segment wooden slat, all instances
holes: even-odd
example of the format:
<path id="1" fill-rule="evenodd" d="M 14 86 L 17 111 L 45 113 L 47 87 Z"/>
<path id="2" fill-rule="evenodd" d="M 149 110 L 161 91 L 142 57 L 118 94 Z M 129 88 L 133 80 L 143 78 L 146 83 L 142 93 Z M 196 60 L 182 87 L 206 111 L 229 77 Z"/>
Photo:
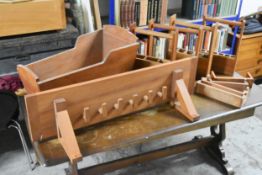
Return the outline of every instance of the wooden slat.
<path id="1" fill-rule="evenodd" d="M 80 151 L 72 125 L 70 119 L 69 115 L 66 109 L 60 107 L 60 109 L 59 110 L 59 105 L 61 105 L 61 103 L 66 103 L 64 99 L 58 99 L 54 101 L 54 110 L 56 117 L 56 122 L 58 135 L 58 139 L 59 141 L 62 145 L 71 162 L 71 163 L 75 163 L 80 160 L 82 160 L 82 155 Z"/>
<path id="2" fill-rule="evenodd" d="M 203 95 L 215 100 L 231 105 L 237 107 L 241 107 L 243 104 L 245 99 L 238 95 L 233 94 L 229 92 L 212 86 L 205 84 L 201 83 L 201 81 L 198 81 L 197 84 L 196 89 L 196 93 Z"/>

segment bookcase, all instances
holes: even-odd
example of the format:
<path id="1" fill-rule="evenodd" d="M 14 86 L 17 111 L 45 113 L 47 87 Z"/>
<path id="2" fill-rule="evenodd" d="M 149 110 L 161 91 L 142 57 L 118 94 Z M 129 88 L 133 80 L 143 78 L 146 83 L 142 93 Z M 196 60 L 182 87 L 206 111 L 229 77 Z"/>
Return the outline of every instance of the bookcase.
<path id="1" fill-rule="evenodd" d="M 156 2 L 160 2 L 159 6 L 164 10 L 166 14 L 161 14 L 163 19 L 159 21 L 156 19 L 154 19 L 158 22 L 164 23 L 168 22 L 170 16 L 176 14 L 179 20 L 181 20 L 198 24 L 202 24 L 202 17 L 205 13 L 208 16 L 217 17 L 229 20 L 238 20 L 240 16 L 243 0 L 186 0 L 133 0 L 137 3 L 142 3 L 143 1 L 147 1 L 147 5 L 148 9 L 147 12 L 150 13 L 150 8 L 151 1 Z M 106 3 L 105 0 L 100 0 L 100 8 L 103 12 L 108 11 L 108 18 L 109 16 L 108 24 L 117 24 L 117 20 L 114 18 L 117 16 L 115 13 L 117 7 L 116 3 L 121 3 L 122 0 L 109 0 Z M 166 9 L 163 9 L 163 6 L 166 6 Z"/>
<path id="2" fill-rule="evenodd" d="M 143 9 L 148 6 L 147 13 L 148 13 L 147 18 L 142 24 L 142 25 L 146 25 L 151 18 L 153 17 L 157 23 L 168 23 L 169 19 L 171 15 L 176 14 L 178 18 L 176 19 L 196 24 L 203 24 L 203 15 L 211 16 L 212 17 L 216 17 L 232 21 L 238 21 L 240 17 L 241 10 L 243 2 L 243 0 L 193 0 L 138 0 L 134 0 L 135 3 L 139 3 Z M 121 7 L 123 2 L 131 2 L 128 0 L 109 0 L 109 9 L 108 7 L 109 13 L 109 24 L 113 24 L 120 25 L 118 20 L 115 18 L 119 18 L 120 12 L 115 9 L 120 7 L 120 11 L 122 10 Z M 236 35 L 238 29 L 233 30 L 234 34 L 232 42 L 232 47 L 229 49 L 221 51 L 224 54 L 229 54 L 233 55 L 234 51 L 234 46 L 236 42 Z M 153 4 L 153 7 L 161 5 L 157 11 L 162 10 L 161 14 L 157 14 L 161 16 L 160 19 L 149 14 L 152 13 L 156 13 L 151 9 L 150 4 L 152 7 L 152 2 L 157 2 L 161 4 Z M 141 27 L 141 22 L 137 20 L 132 21 L 136 21 L 137 25 Z M 207 25 L 212 25 L 212 22 L 207 22 Z M 128 25 L 121 25 L 124 27 L 128 27 Z M 134 6 L 133 9 L 137 9 Z"/>

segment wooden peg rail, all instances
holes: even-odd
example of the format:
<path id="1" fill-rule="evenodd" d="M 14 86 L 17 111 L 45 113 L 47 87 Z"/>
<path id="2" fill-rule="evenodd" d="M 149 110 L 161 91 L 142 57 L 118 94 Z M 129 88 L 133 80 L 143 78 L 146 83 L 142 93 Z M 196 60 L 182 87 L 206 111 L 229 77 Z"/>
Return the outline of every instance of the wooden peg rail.
<path id="1" fill-rule="evenodd" d="M 212 70 L 211 74 L 197 82 L 196 91 L 196 93 L 206 96 L 219 101 L 239 108 L 240 107 L 244 104 L 252 87 L 254 80 L 250 73 L 247 74 L 247 77 L 233 77 L 217 76 Z"/>

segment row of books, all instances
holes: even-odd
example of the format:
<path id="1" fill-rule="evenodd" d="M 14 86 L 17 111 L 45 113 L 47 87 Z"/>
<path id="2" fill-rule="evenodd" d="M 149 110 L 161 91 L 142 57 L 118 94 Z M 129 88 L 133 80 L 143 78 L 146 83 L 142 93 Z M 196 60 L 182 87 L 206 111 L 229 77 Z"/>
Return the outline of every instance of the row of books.
<path id="1" fill-rule="evenodd" d="M 180 50 L 185 51 L 189 53 L 195 53 L 196 51 L 196 46 L 198 37 L 196 34 L 182 33 L 182 32 L 178 34 L 178 36 L 177 49 Z M 220 25 L 217 31 L 217 40 L 215 44 L 214 49 L 215 52 L 220 52 L 225 51 L 230 48 L 227 46 L 228 40 L 228 34 L 233 31 L 232 30 L 229 26 L 225 25 Z M 169 43 L 168 39 L 162 38 L 154 37 L 153 44 L 153 52 L 151 56 L 155 57 L 156 58 L 162 59 L 166 58 L 167 51 L 167 47 Z M 202 49 L 203 50 L 207 51 L 210 49 L 213 35 L 211 31 L 205 31 L 203 40 Z M 147 55 L 148 49 L 148 39 L 140 39 L 139 42 L 140 46 L 138 52 L 138 54 L 143 55 Z"/>
<path id="2" fill-rule="evenodd" d="M 147 25 L 148 21 L 153 18 L 155 19 L 155 22 L 160 23 L 164 22 L 166 18 L 167 12 L 167 6 L 168 0 L 111 0 L 110 7 L 109 18 L 110 24 L 114 24 L 127 28 L 133 23 L 136 22 L 136 24 L 140 26 Z"/>
<path id="3" fill-rule="evenodd" d="M 228 44 L 228 37 L 229 33 L 232 33 L 232 29 L 227 25 L 222 25 L 220 24 L 217 31 L 217 42 L 216 40 L 214 51 L 217 52 L 222 52 L 230 49 L 227 44 Z M 204 50 L 209 50 L 210 48 L 211 43 L 212 33 L 208 31 L 206 31 L 204 35 L 203 43 L 202 48 Z"/>
<path id="4" fill-rule="evenodd" d="M 234 15 L 236 14 L 237 4 L 238 6 L 238 0 L 183 0 L 182 6 L 181 15 L 183 18 L 192 19 L 197 19 L 202 18 L 203 15 L 205 15 L 213 17 L 222 17 Z"/>
<path id="5" fill-rule="evenodd" d="M 150 56 L 161 59 L 165 59 L 168 51 L 168 40 L 166 38 L 162 38 L 154 37 L 153 42 L 152 55 Z M 140 39 L 139 42 L 140 46 L 138 50 L 138 54 L 143 55 L 147 55 L 148 49 L 148 40 L 146 39 Z"/>
<path id="6" fill-rule="evenodd" d="M 195 47 L 198 36 L 195 34 L 183 33 L 179 33 L 178 35 L 178 39 L 177 48 L 180 49 L 184 50 L 185 51 L 190 51 L 194 53 L 196 47 Z"/>

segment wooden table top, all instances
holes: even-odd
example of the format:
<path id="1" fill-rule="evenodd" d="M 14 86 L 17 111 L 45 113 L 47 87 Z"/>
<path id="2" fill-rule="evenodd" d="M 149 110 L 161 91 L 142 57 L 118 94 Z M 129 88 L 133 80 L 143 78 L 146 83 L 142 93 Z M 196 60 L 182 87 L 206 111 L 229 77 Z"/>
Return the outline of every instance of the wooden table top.
<path id="1" fill-rule="evenodd" d="M 164 105 L 151 109 L 126 116 L 121 117 L 90 127 L 75 131 L 80 149 L 83 155 L 83 156 L 131 145 L 169 136 L 183 133 L 203 128 L 253 116 L 255 108 L 262 105 L 262 88 L 258 86 L 254 85 L 246 103 L 242 108 L 238 109 L 210 99 L 196 95 L 192 95 L 193 101 L 200 116 L 200 120 L 192 123 L 183 117 L 174 110 L 169 107 L 169 105 Z M 57 139 L 50 140 L 40 143 L 34 143 L 34 147 L 36 151 L 39 162 L 48 166 L 57 164 L 68 160 L 64 151 Z"/>

